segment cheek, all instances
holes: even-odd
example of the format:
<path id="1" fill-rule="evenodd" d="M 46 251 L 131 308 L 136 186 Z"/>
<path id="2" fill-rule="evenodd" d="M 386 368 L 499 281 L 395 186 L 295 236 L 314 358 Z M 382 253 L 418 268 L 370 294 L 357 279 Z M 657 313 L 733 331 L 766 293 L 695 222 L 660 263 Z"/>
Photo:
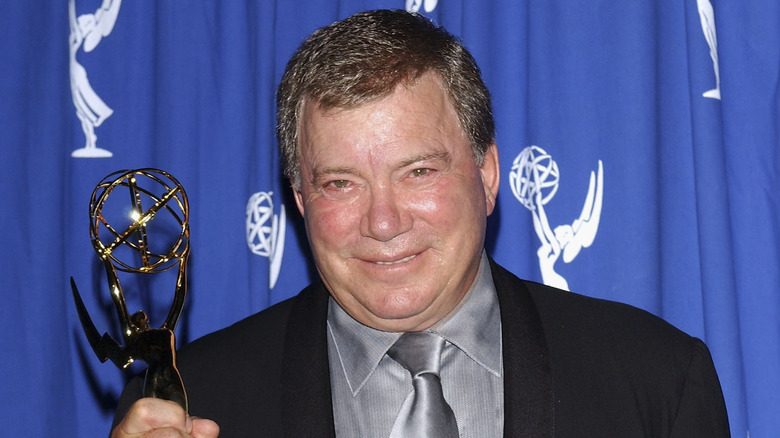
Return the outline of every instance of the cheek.
<path id="1" fill-rule="evenodd" d="M 471 216 L 475 214 L 475 208 L 479 208 L 478 212 L 484 212 L 484 201 L 480 201 L 479 193 L 470 185 L 460 183 L 456 180 L 445 184 L 440 184 L 433 189 L 415 196 L 413 201 L 409 204 L 411 209 L 420 217 L 425 218 L 426 222 L 434 223 L 439 227 L 448 229 L 469 221 Z"/>
<path id="2" fill-rule="evenodd" d="M 327 243 L 331 246 L 346 243 L 347 237 L 350 233 L 356 233 L 358 229 L 360 215 L 355 213 L 360 210 L 355 205 L 334 204 L 322 199 L 319 199 L 307 205 L 305 219 L 310 240 L 312 244 L 323 243 Z"/>

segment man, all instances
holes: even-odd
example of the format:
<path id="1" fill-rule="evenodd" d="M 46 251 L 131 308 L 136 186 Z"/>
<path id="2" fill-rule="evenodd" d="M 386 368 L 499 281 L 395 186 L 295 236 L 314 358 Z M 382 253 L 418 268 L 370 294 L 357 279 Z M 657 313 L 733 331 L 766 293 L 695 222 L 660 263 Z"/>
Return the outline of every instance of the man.
<path id="1" fill-rule="evenodd" d="M 278 134 L 285 170 L 301 212 L 320 279 L 295 297 L 181 349 L 178 364 L 190 396 L 190 414 L 215 420 L 224 436 L 357 437 L 410 436 L 405 419 L 415 418 L 418 384 L 396 347 L 404 338 L 436 338 L 434 365 L 440 378 L 447 419 L 433 430 L 454 427 L 449 436 L 474 437 L 615 436 L 728 437 L 728 426 L 722 394 L 708 350 L 703 344 L 644 311 L 519 280 L 484 255 L 486 218 L 494 210 L 500 177 L 490 98 L 473 58 L 454 37 L 419 16 L 397 11 L 364 12 L 314 32 L 288 63 L 278 94 Z M 172 402 L 140 398 L 141 380 L 130 382 L 119 406 L 114 436 L 217 436 L 215 422 L 189 417 Z"/>

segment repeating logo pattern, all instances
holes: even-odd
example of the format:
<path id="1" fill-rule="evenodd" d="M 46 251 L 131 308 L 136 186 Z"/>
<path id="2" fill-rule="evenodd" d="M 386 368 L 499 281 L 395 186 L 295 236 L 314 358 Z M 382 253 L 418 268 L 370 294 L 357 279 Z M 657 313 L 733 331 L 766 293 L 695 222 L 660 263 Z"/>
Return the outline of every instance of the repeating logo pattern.
<path id="1" fill-rule="evenodd" d="M 720 89 L 719 60 L 718 55 L 718 48 L 714 9 L 709 0 L 697 0 L 697 7 L 704 36 L 709 47 L 710 55 L 712 60 L 715 77 L 715 88 L 703 93 L 703 97 L 721 100 Z"/>
<path id="2" fill-rule="evenodd" d="M 438 0 L 406 0 L 406 11 L 411 12 L 419 12 L 421 8 L 427 13 L 432 12 L 436 7 L 438 3 Z"/>
<path id="3" fill-rule="evenodd" d="M 591 246 L 597 234 L 603 202 L 603 163 L 599 160 L 598 174 L 591 172 L 588 192 L 580 215 L 571 225 L 565 224 L 552 228 L 544 208 L 553 198 L 558 190 L 560 177 L 558 165 L 548 153 L 538 146 L 533 145 L 523 149 L 514 161 L 509 176 L 511 189 L 517 200 L 532 212 L 534 229 L 542 244 L 537 251 L 542 278 L 545 284 L 567 290 L 569 289 L 567 280 L 554 270 L 557 260 L 562 256 L 565 263 L 571 263 L 583 248 Z"/>
<path id="4" fill-rule="evenodd" d="M 257 192 L 250 197 L 246 206 L 246 234 L 247 244 L 251 252 L 259 256 L 269 258 L 270 262 L 269 277 L 269 287 L 273 288 L 278 278 L 282 262 L 284 248 L 286 225 L 286 210 L 282 204 L 278 215 L 274 213 L 273 192 Z"/>
<path id="5" fill-rule="evenodd" d="M 76 55 L 80 47 L 87 53 L 95 49 L 102 39 L 110 34 L 116 21 L 122 0 L 104 0 L 100 8 L 94 14 L 86 14 L 76 17 L 75 8 L 75 0 L 69 0 L 69 9 L 70 33 L 69 35 L 70 81 L 73 102 L 86 139 L 84 147 L 73 151 L 71 156 L 78 158 L 112 157 L 112 152 L 97 147 L 97 137 L 94 129 L 99 126 L 109 117 L 113 114 L 113 110 L 101 99 L 89 83 L 86 69 L 78 61 Z"/>

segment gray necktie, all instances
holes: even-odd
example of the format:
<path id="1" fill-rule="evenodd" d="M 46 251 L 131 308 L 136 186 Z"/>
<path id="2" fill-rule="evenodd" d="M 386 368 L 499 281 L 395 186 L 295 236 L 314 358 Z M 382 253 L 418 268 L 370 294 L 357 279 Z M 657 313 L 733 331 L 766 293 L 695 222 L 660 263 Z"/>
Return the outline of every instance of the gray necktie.
<path id="1" fill-rule="evenodd" d="M 436 334 L 428 332 L 410 332 L 405 334 L 388 350 L 387 354 L 411 373 L 414 389 L 405 402 L 393 427 L 391 437 L 418 438 L 445 438 L 458 437 L 458 430 L 454 413 L 444 398 L 439 375 L 441 352 L 444 346 L 445 340 Z"/>

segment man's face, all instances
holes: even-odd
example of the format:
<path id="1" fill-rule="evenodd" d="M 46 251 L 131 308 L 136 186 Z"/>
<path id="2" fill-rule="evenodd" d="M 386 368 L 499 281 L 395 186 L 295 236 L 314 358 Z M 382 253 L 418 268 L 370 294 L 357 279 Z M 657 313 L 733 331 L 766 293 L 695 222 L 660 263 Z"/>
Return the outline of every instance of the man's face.
<path id="1" fill-rule="evenodd" d="M 476 166 L 469 141 L 460 127 L 452 105 L 435 75 L 426 73 L 413 84 L 400 85 L 390 97 L 352 109 L 322 111 L 316 102 L 307 101 L 302 110 L 299 146 L 301 185 L 295 196 L 298 207 L 304 217 L 308 236 L 318 270 L 328 290 L 341 307 L 361 323 L 383 331 L 415 331 L 427 328 L 448 314 L 462 299 L 476 276 L 484 243 L 486 216 L 492 212 L 499 183 L 498 157 L 495 144 L 488 149 L 483 167 Z"/>

